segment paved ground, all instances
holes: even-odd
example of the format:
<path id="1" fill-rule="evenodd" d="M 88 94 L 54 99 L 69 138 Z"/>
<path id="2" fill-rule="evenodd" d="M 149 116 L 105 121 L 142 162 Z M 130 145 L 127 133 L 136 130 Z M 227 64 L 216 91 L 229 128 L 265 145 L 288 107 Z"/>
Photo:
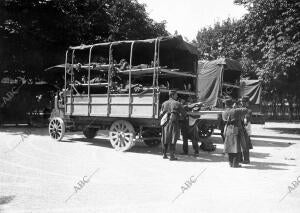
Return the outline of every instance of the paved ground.
<path id="1" fill-rule="evenodd" d="M 111 149 L 109 141 L 105 139 L 105 133 L 99 134 L 97 138 L 92 140 L 85 139 L 79 132 L 70 134 L 61 142 L 55 142 L 48 137 L 47 129 L 5 128 L 0 130 L 0 212 L 128 212 L 265 212 L 300 212 L 300 124 L 274 123 L 267 123 L 263 125 L 254 125 L 253 130 L 254 134 L 253 138 L 254 148 L 251 152 L 251 164 L 238 169 L 229 168 L 226 158 L 222 153 L 223 145 L 219 136 L 215 135 L 211 138 L 218 147 L 215 153 L 200 152 L 200 157 L 196 159 L 191 156 L 179 156 L 180 160 L 176 162 L 162 159 L 159 148 L 150 148 L 138 143 L 130 152 L 119 153 Z M 184 184 L 190 179 L 190 187 Z M 297 183 L 297 177 L 299 181 L 299 186 L 292 186 Z M 181 149 L 181 142 L 176 148 Z"/>

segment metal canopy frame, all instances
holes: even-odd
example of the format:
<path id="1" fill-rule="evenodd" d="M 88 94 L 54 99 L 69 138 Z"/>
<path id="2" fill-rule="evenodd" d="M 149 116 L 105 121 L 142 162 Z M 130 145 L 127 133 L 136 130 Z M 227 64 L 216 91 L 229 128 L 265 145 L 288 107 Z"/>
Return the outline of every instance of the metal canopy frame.
<path id="1" fill-rule="evenodd" d="M 129 77 L 129 88 L 131 88 L 132 68 L 132 58 L 133 54 L 134 44 L 138 42 L 145 42 L 154 43 L 154 57 L 153 61 L 154 61 L 153 83 L 152 88 L 153 86 L 153 97 L 154 97 L 159 88 L 158 87 L 158 81 L 159 59 L 159 55 L 160 37 L 153 39 L 142 40 L 122 41 L 104 43 L 100 43 L 91 45 L 83 45 L 71 47 L 66 51 L 65 57 L 65 82 L 64 103 L 65 113 L 67 113 L 67 99 L 66 95 L 67 85 L 67 74 L 71 75 L 71 80 L 70 84 L 74 84 L 74 57 L 75 51 L 89 49 L 88 72 L 88 116 L 90 116 L 91 106 L 90 82 L 91 62 L 92 51 L 94 47 L 103 46 L 109 46 L 109 61 L 108 78 L 107 101 L 108 105 L 107 112 L 109 117 L 110 111 L 110 106 L 109 102 L 111 93 L 111 76 L 112 70 L 114 66 L 113 61 L 113 56 L 112 49 L 113 45 L 122 44 L 123 43 L 131 44 L 130 51 Z M 129 103 L 129 110 L 131 110 L 132 98 L 132 94 L 130 89 L 129 91 L 128 97 Z M 71 50 L 71 62 L 70 73 L 68 73 L 68 55 Z M 71 104 L 69 105 L 73 106 L 73 89 L 71 86 L 70 88 Z M 159 106 L 155 107 L 153 102 L 152 106 L 153 110 L 153 117 L 155 113 L 154 110 Z M 70 109 L 71 115 L 72 113 L 72 109 Z M 129 111 L 129 115 L 131 114 Z"/>

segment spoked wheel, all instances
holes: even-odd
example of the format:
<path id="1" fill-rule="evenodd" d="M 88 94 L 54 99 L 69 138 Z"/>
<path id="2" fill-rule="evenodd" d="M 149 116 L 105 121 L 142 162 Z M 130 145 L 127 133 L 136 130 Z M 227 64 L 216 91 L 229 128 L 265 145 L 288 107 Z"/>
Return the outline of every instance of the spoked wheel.
<path id="1" fill-rule="evenodd" d="M 52 118 L 49 124 L 49 133 L 51 137 L 52 138 L 58 141 L 59 141 L 64 137 L 65 131 L 65 126 L 64 122 L 61 118 L 57 117 L 53 117 L 55 118 Z"/>
<path id="2" fill-rule="evenodd" d="M 204 125 L 198 126 L 199 130 L 199 137 L 201 138 L 205 138 L 209 137 L 213 134 L 213 130 L 214 130 L 213 126 L 209 126 L 205 124 Z"/>
<path id="3" fill-rule="evenodd" d="M 142 133 L 142 137 L 145 138 L 144 141 L 145 144 L 150 147 L 155 147 L 159 145 L 160 143 L 161 145 L 161 133 L 160 129 L 156 128 L 151 128 L 144 130 Z"/>
<path id="4" fill-rule="evenodd" d="M 86 127 L 83 131 L 84 136 L 89 139 L 91 139 L 95 137 L 97 133 L 98 129 L 96 128 Z"/>
<path id="5" fill-rule="evenodd" d="M 134 146 L 135 142 L 134 143 L 135 135 L 135 131 L 132 125 L 128 121 L 122 120 L 117 120 L 111 125 L 109 133 L 110 141 L 114 149 L 118 151 L 124 151 L 128 150 L 132 147 Z"/>

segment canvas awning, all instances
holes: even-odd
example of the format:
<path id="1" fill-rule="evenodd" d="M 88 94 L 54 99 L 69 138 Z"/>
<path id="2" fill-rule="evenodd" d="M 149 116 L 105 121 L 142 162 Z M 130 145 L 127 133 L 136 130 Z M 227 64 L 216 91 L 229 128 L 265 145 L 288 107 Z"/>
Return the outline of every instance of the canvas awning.
<path id="1" fill-rule="evenodd" d="M 249 98 L 250 103 L 255 104 L 260 104 L 261 102 L 261 90 L 262 92 L 261 81 L 259 80 L 241 80 L 240 85 L 240 97 L 248 96 Z"/>
<path id="2" fill-rule="evenodd" d="M 226 79 L 227 80 L 232 78 L 233 80 L 237 79 L 239 80 L 241 72 L 242 72 L 242 68 L 238 61 L 233 60 L 225 58 L 221 58 L 213 61 L 205 61 L 207 62 L 199 61 L 198 64 L 198 79 L 197 83 L 198 89 L 197 93 L 198 97 L 198 100 L 210 106 L 216 106 L 220 90 L 222 86 L 222 80 Z"/>
<path id="3" fill-rule="evenodd" d="M 170 36 L 158 37 L 158 40 L 159 38 L 161 44 L 167 46 L 182 50 L 189 52 L 189 53 L 197 56 L 198 52 L 197 53 L 197 48 L 183 40 L 182 36 L 178 35 L 176 36 Z M 107 46 L 111 44 L 114 46 L 130 44 L 134 41 L 138 44 L 150 44 L 155 43 L 155 42 L 157 38 L 151 38 L 153 39 L 137 40 L 132 40 L 118 41 L 102 43 L 95 44 L 89 45 L 83 45 L 71 47 L 68 48 L 72 50 L 74 50 L 72 49 L 79 50 L 87 49 L 93 46 Z"/>

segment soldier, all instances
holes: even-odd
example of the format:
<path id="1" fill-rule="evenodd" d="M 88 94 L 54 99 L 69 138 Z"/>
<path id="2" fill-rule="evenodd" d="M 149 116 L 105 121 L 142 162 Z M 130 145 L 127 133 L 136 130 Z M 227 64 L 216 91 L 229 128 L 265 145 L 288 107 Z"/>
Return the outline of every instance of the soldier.
<path id="1" fill-rule="evenodd" d="M 247 108 L 247 112 L 242 118 L 242 125 L 245 137 L 246 145 L 247 145 L 245 150 L 241 153 L 240 159 L 241 163 L 245 164 L 249 164 L 250 162 L 250 157 L 249 150 L 253 148 L 250 137 L 251 133 L 251 123 L 250 118 L 251 120 L 252 111 L 253 110 L 249 109 L 249 98 L 248 96 L 244 96 L 241 100 L 241 107 L 243 107 Z"/>
<path id="2" fill-rule="evenodd" d="M 182 104 L 177 101 L 178 95 L 176 91 L 174 90 L 170 90 L 169 93 L 169 100 L 165 101 L 162 105 L 161 112 L 160 114 L 163 115 L 167 113 L 169 117 L 168 121 L 162 128 L 162 144 L 163 158 L 167 160 L 167 150 L 169 145 L 170 151 L 170 160 L 177 160 L 176 156 L 175 158 L 175 153 L 176 143 L 178 139 L 180 134 L 180 130 L 179 121 L 182 118 L 186 117 L 186 113 L 182 105 Z"/>
<path id="3" fill-rule="evenodd" d="M 194 150 L 194 157 L 198 157 L 199 155 L 199 150 L 197 133 L 198 133 L 197 129 L 193 129 L 198 127 L 194 126 L 191 130 L 189 126 L 189 121 L 187 116 L 180 120 L 180 125 L 183 143 L 183 150 L 182 155 L 188 155 L 188 144 L 189 134 L 192 141 L 192 145 Z M 184 108 L 188 110 L 190 108 L 192 108 L 196 106 L 201 106 L 201 104 L 197 103 L 196 104 L 192 104 L 192 100 L 188 101 L 190 102 L 185 103 L 185 101 L 181 102 L 184 106 Z"/>
<path id="4" fill-rule="evenodd" d="M 225 138 L 224 145 L 224 152 L 229 154 L 228 155 L 230 167 L 241 167 L 239 164 L 240 160 L 240 156 L 241 152 L 246 150 L 247 148 L 244 132 L 242 127 L 241 118 L 249 111 L 245 108 L 236 108 L 236 107 L 235 103 L 233 106 L 233 102 L 232 99 L 228 99 L 225 103 L 226 108 L 224 112 L 222 114 L 222 118 L 225 122 L 224 133 Z"/>

